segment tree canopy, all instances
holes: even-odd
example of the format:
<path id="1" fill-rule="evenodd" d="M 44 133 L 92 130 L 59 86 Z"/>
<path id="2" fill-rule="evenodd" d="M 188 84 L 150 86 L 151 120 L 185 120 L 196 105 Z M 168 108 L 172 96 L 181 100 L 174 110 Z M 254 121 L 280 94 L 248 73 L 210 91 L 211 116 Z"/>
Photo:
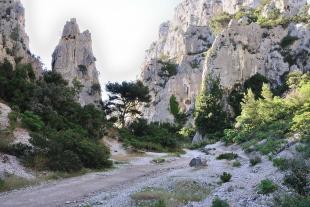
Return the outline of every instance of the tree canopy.
<path id="1" fill-rule="evenodd" d="M 133 82 L 127 82 L 125 81 L 121 83 L 108 83 L 106 86 L 106 90 L 109 94 L 109 100 L 105 103 L 105 107 L 107 114 L 111 115 L 111 117 L 116 117 L 118 122 L 123 126 L 124 126 L 127 120 L 125 119 L 143 115 L 141 114 L 143 113 L 139 110 L 139 106 L 149 103 L 151 100 L 148 87 L 144 85 L 141 81 L 137 80 L 139 81 Z"/>

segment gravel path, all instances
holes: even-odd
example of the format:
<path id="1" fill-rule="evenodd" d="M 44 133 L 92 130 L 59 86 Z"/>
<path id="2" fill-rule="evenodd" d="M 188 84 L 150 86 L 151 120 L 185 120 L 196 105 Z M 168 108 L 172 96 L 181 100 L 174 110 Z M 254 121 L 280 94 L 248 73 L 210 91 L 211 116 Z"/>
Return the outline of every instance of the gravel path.
<path id="1" fill-rule="evenodd" d="M 131 185 L 136 184 L 149 177 L 160 177 L 167 173 L 187 166 L 190 160 L 188 157 L 184 157 L 175 160 L 175 161 L 161 165 L 150 164 L 134 165 L 131 164 L 122 166 L 119 168 L 109 172 L 93 173 L 79 177 L 67 179 L 48 184 L 25 189 L 0 195 L 0 207 L 41 207 L 70 206 L 78 200 L 82 200 L 86 196 L 94 195 L 96 192 L 109 191 L 114 188 L 121 188 L 125 185 Z"/>
<path id="2" fill-rule="evenodd" d="M 193 181 L 198 182 L 210 187 L 211 192 L 205 199 L 200 202 L 189 203 L 186 207 L 202 207 L 211 206 L 212 200 L 216 197 L 227 200 L 231 206 L 238 207 L 266 207 L 271 206 L 272 199 L 272 195 L 268 196 L 262 195 L 257 193 L 257 186 L 261 180 L 267 178 L 272 180 L 279 185 L 281 190 L 286 189 L 281 185 L 283 176 L 272 164 L 266 157 L 263 157 L 261 163 L 253 167 L 249 166 L 249 155 L 245 154 L 239 146 L 231 146 L 227 147 L 222 143 L 206 146 L 210 149 L 208 154 L 197 151 L 187 151 L 186 155 L 179 158 L 166 157 L 167 162 L 163 164 L 153 164 L 149 161 L 153 158 L 163 154 L 148 154 L 143 158 L 136 158 L 128 164 L 122 166 L 109 172 L 93 173 L 79 177 L 67 179 L 44 185 L 13 192 L 5 195 L 0 195 L 0 207 L 53 207 L 57 206 L 66 207 L 82 207 L 86 206 L 99 207 L 132 207 L 136 206 L 131 197 L 133 193 L 140 191 L 146 187 L 151 187 L 168 189 L 176 183 L 182 181 Z M 221 160 L 215 159 L 218 155 L 226 152 L 233 152 L 238 154 L 241 167 L 237 168 L 232 166 L 233 161 Z M 200 156 L 208 161 L 208 166 L 200 168 L 190 168 L 188 165 L 191 159 Z M 232 181 L 222 184 L 219 177 L 224 171 L 232 174 Z"/>
<path id="3" fill-rule="evenodd" d="M 210 150 L 208 154 L 195 151 L 188 151 L 186 155 L 182 158 L 169 164 L 178 163 L 185 161 L 184 166 L 176 169 L 174 168 L 157 174 L 155 173 L 132 181 L 109 189 L 103 190 L 87 197 L 85 199 L 70 206 L 74 207 L 81 206 L 104 207 L 132 207 L 136 206 L 134 202 L 131 198 L 131 195 L 145 188 L 150 187 L 164 189 L 169 189 L 177 183 L 184 181 L 194 181 L 210 187 L 211 193 L 205 199 L 200 202 L 187 203 L 186 207 L 204 207 L 211 206 L 212 200 L 216 197 L 227 200 L 231 207 L 268 207 L 272 205 L 273 198 L 272 195 L 262 195 L 257 193 L 257 187 L 261 180 L 265 179 L 269 179 L 278 184 L 280 190 L 287 190 L 281 185 L 283 176 L 272 164 L 266 157 L 261 158 L 263 162 L 253 167 L 249 165 L 250 156 L 242 151 L 240 147 L 235 145 L 227 147 L 222 143 L 215 143 L 217 144 L 206 146 Z M 241 163 L 241 167 L 232 167 L 234 161 L 220 160 L 215 159 L 218 155 L 227 152 L 233 152 L 239 155 L 238 161 Z M 187 160 L 199 156 L 207 160 L 209 166 L 201 168 L 189 168 Z M 230 182 L 221 184 L 219 176 L 224 172 L 228 172 L 233 176 Z"/>

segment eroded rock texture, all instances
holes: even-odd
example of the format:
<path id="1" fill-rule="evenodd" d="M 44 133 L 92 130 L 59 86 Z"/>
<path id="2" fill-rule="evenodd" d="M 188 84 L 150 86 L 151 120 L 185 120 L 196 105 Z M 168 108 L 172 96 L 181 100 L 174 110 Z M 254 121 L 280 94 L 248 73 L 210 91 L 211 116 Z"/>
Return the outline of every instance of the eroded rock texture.
<path id="1" fill-rule="evenodd" d="M 25 64 L 31 64 L 38 78 L 42 73 L 42 65 L 38 58 L 31 54 L 29 47 L 29 38 L 25 31 L 25 15 L 24 8 L 20 1 L 16 0 L 1 0 L 0 3 L 0 63 L 7 59 L 13 66 L 14 69 L 18 63 Z"/>
<path id="2" fill-rule="evenodd" d="M 292 22 L 282 26 L 264 27 L 245 17 L 238 19 L 233 15 L 240 11 L 256 9 L 260 11 L 260 18 L 271 19 L 276 15 L 289 18 L 299 15 L 309 15 L 309 2 L 302 0 L 289 1 L 285 0 L 272 0 L 268 1 L 256 0 L 184 0 L 176 9 L 175 18 L 170 22 L 163 23 L 160 28 L 158 41 L 152 44 L 146 55 L 145 61 L 142 68 L 141 79 L 150 88 L 153 100 L 149 108 L 144 108 L 144 115 L 149 121 L 174 122 L 174 118 L 169 110 L 169 101 L 172 94 L 176 97 L 182 111 L 188 114 L 188 119 L 191 123 L 196 97 L 203 86 L 202 81 L 207 74 L 219 75 L 223 86 L 227 94 L 237 84 L 241 84 L 246 80 L 257 73 L 264 75 L 271 81 L 272 85 L 277 85 L 281 83 L 281 76 L 288 71 L 295 70 L 310 71 L 309 60 L 309 23 L 297 23 Z M 231 15 L 231 21 L 218 35 L 212 28 L 212 17 L 218 16 L 224 13 Z M 171 74 L 167 73 L 167 65 L 171 69 L 174 63 L 177 72 Z M 288 45 L 282 44 L 285 38 L 290 39 Z"/>
<path id="3" fill-rule="evenodd" d="M 61 74 L 63 78 L 69 82 L 69 85 L 73 86 L 80 85 L 81 87 L 78 99 L 78 101 L 82 106 L 90 104 L 93 104 L 97 106 L 101 104 L 101 89 L 98 78 L 99 73 L 96 68 L 96 59 L 94 56 L 92 49 L 92 40 L 90 32 L 88 30 L 80 33 L 79 27 L 75 19 L 69 20 L 64 27 L 62 36 L 59 43 L 54 52 L 52 56 L 52 70 L 56 72 Z"/>

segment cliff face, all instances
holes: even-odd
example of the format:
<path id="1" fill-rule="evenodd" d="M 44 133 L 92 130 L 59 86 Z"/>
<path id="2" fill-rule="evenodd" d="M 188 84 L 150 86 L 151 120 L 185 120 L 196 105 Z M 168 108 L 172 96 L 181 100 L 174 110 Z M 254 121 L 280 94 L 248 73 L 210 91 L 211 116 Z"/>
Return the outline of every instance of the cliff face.
<path id="1" fill-rule="evenodd" d="M 261 15 L 268 20 L 277 11 L 278 19 L 285 18 L 290 18 L 303 15 L 302 16 L 308 19 L 308 23 L 295 23 L 293 18 L 283 25 L 268 27 L 264 27 L 256 23 L 252 23 L 246 16 L 238 20 L 231 20 L 227 28 L 221 34 L 216 37 L 212 47 L 208 53 L 204 66 L 204 73 L 203 78 L 208 74 L 220 76 L 221 84 L 226 91 L 230 91 L 236 84 L 241 84 L 246 80 L 258 72 L 268 78 L 273 86 L 281 84 L 281 76 L 287 72 L 295 70 L 299 70 L 305 72 L 310 70 L 310 27 L 309 4 L 304 0 L 294 1 L 272 0 L 261 9 Z"/>
<path id="2" fill-rule="evenodd" d="M 3 62 L 6 58 L 13 66 L 14 69 L 17 63 L 26 64 L 31 64 L 37 77 L 41 75 L 42 71 L 42 65 L 39 59 L 32 55 L 29 49 L 29 40 L 28 36 L 25 31 L 25 14 L 24 9 L 20 1 L 8 0 L 1 0 L 0 3 L 0 62 Z"/>
<path id="3" fill-rule="evenodd" d="M 170 22 L 163 23 L 160 28 L 158 41 L 152 44 L 146 55 L 145 61 L 142 67 L 141 79 L 150 89 L 153 100 L 149 108 L 143 109 L 144 115 L 149 121 L 170 122 L 174 122 L 174 118 L 169 111 L 169 103 L 170 97 L 174 95 L 179 103 L 181 110 L 190 117 L 194 108 L 196 96 L 198 95 L 200 89 L 204 62 L 207 52 L 213 44 L 215 37 L 209 25 L 212 17 L 223 12 L 234 13 L 239 7 L 246 6 L 256 6 L 258 1 L 250 0 L 245 1 L 211 0 L 185 0 L 176 8 L 174 19 Z M 176 73 L 172 75 L 163 75 L 167 62 L 176 66 Z"/>
<path id="4" fill-rule="evenodd" d="M 249 11 L 259 10 L 262 19 L 272 19 L 276 15 L 283 17 L 292 18 L 303 12 L 303 15 L 309 15 L 309 6 L 306 0 L 296 0 L 292 1 L 282 0 L 272 0 L 268 1 L 252 0 L 185 0 L 177 7 L 174 19 L 170 22 L 163 23 L 160 28 L 158 41 L 152 44 L 146 55 L 145 61 L 142 68 L 141 79 L 150 89 L 153 100 L 149 108 L 144 109 L 144 116 L 150 121 L 173 122 L 174 118 L 169 111 L 169 100 L 172 95 L 176 96 L 182 111 L 188 114 L 190 122 L 196 98 L 201 88 L 202 79 L 208 74 L 220 75 L 221 83 L 226 91 L 231 90 L 235 84 L 243 82 L 257 73 L 264 75 L 275 85 L 280 83 L 280 79 L 283 74 L 291 70 L 297 70 L 309 71 L 309 23 L 291 23 L 285 26 L 263 27 L 257 23 L 252 23 L 248 17 L 236 18 L 235 14 L 244 10 Z M 214 17 L 224 14 L 231 16 L 231 22 L 218 33 L 214 31 Z M 167 66 L 176 66 L 176 73 L 166 74 Z M 283 39 L 295 39 L 288 45 L 283 45 Z"/>
<path id="5" fill-rule="evenodd" d="M 61 39 L 52 56 L 52 70 L 56 72 L 61 74 L 64 79 L 68 81 L 71 86 L 76 85 L 80 85 L 81 87 L 78 99 L 79 103 L 84 106 L 90 104 L 99 105 L 101 101 L 101 90 L 98 78 L 99 73 L 97 71 L 95 63 L 96 59 L 93 54 L 92 47 L 92 41 L 90 32 L 88 30 L 81 33 L 75 19 L 71 19 L 64 27 L 63 32 Z"/>

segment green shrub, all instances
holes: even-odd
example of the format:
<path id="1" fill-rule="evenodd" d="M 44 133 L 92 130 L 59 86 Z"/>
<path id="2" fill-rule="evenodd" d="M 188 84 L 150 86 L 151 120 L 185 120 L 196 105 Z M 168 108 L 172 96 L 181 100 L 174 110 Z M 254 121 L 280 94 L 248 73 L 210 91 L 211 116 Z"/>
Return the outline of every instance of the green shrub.
<path id="1" fill-rule="evenodd" d="M 100 144 L 99 141 L 103 136 L 106 123 L 104 112 L 95 108 L 94 106 L 82 106 L 76 102 L 77 90 L 68 86 L 67 81 L 63 80 L 60 74 L 50 71 L 46 71 L 42 74 L 42 78 L 35 80 L 35 75 L 30 64 L 26 65 L 19 63 L 14 71 L 11 64 L 6 60 L 3 64 L 0 64 L 0 98 L 16 108 L 14 110 L 20 112 L 22 125 L 32 131 L 30 141 L 34 148 L 30 149 L 22 145 L 14 145 L 7 148 L 7 152 L 21 157 L 27 166 L 42 170 L 53 170 L 75 171 L 84 168 L 98 168 L 109 167 L 112 163 L 108 160 L 110 155 L 109 150 L 106 146 Z M 16 120 L 16 114 L 12 119 Z M 8 134 L 8 138 L 12 135 Z"/>
<path id="2" fill-rule="evenodd" d="M 270 180 L 266 179 L 267 180 L 262 180 L 259 185 L 258 188 L 259 189 L 258 193 L 261 194 L 268 194 L 272 193 L 276 191 L 278 187 Z"/>
<path id="3" fill-rule="evenodd" d="M 241 165 L 242 164 L 238 161 L 234 161 L 236 162 L 233 162 L 233 167 L 240 167 Z"/>
<path id="4" fill-rule="evenodd" d="M 250 165 L 253 166 L 257 165 L 257 164 L 262 162 L 261 158 L 258 156 L 256 156 L 250 159 Z"/>
<path id="5" fill-rule="evenodd" d="M 21 114 L 22 119 L 22 123 L 24 127 L 30 129 L 32 131 L 40 131 L 44 126 L 44 124 L 39 116 L 35 115 L 34 113 L 29 111 L 25 111 L 25 112 Z"/>
<path id="6" fill-rule="evenodd" d="M 16 127 L 18 119 L 18 113 L 14 111 L 10 112 L 8 116 L 10 121 L 10 129 L 14 130 Z"/>
<path id="7" fill-rule="evenodd" d="M 83 165 L 82 164 L 78 156 L 79 155 L 77 155 L 71 151 L 67 150 L 68 151 L 65 151 L 61 154 L 54 156 L 53 157 L 49 162 L 49 168 L 55 171 L 59 171 L 74 172 L 81 170 Z"/>
<path id="8" fill-rule="evenodd" d="M 284 178 L 284 184 L 292 188 L 301 195 L 306 196 L 304 195 L 309 195 L 309 187 L 310 183 L 308 177 L 310 172 L 309 163 L 306 161 L 301 157 L 302 158 L 297 158 L 290 161 L 289 165 L 290 167 L 290 171 Z"/>
<path id="9" fill-rule="evenodd" d="M 210 207 L 229 207 L 229 203 L 228 205 L 227 201 L 222 200 L 218 198 L 215 198 L 212 202 L 212 206 Z"/>
<path id="10" fill-rule="evenodd" d="M 280 45 L 283 49 L 284 48 L 288 47 L 294 43 L 294 42 L 300 38 L 297 37 L 288 35 L 282 39 Z"/>
<path id="11" fill-rule="evenodd" d="M 224 159 L 229 160 L 233 160 L 237 158 L 238 158 L 238 154 L 232 153 L 223 153 L 225 154 L 221 154 L 216 158 L 219 160 L 223 160 Z"/>
<path id="12" fill-rule="evenodd" d="M 306 207 L 310 206 L 310 197 L 308 196 L 303 197 L 303 196 L 296 195 L 292 195 L 284 194 L 286 195 L 276 196 L 274 199 L 274 206 L 281 207 Z"/>
<path id="13" fill-rule="evenodd" d="M 232 175 L 226 172 L 224 172 L 220 177 L 221 181 L 224 183 L 229 182 L 231 179 Z"/>
<path id="14" fill-rule="evenodd" d="M 158 63 L 160 63 L 162 65 L 160 74 L 158 75 L 165 77 L 171 77 L 176 75 L 177 73 L 177 71 L 178 65 L 169 61 L 167 61 L 159 60 Z"/>
<path id="15" fill-rule="evenodd" d="M 178 132 L 178 134 L 185 138 L 190 138 L 191 140 L 192 136 L 193 138 L 196 132 L 195 128 L 191 127 L 185 127 L 181 128 Z"/>
<path id="16" fill-rule="evenodd" d="M 0 178 L 0 189 L 4 187 L 2 186 L 4 186 L 5 182 L 4 180 Z"/>
<path id="17" fill-rule="evenodd" d="M 233 17 L 229 14 L 225 12 L 224 12 L 212 17 L 210 21 L 210 26 L 213 33 L 217 34 L 221 33 L 224 28 L 228 26 L 229 23 L 232 18 Z"/>
<path id="18" fill-rule="evenodd" d="M 127 145 L 135 147 L 137 149 L 156 151 L 160 152 L 169 151 L 180 151 L 180 143 L 177 141 L 180 140 L 181 142 L 182 138 L 176 133 L 179 131 L 179 128 L 175 126 L 167 124 L 153 123 L 148 124 L 146 120 L 142 119 L 137 119 L 128 126 L 128 130 L 124 129 L 119 130 L 121 138 Z"/>
<path id="19" fill-rule="evenodd" d="M 277 167 L 281 170 L 288 170 L 289 168 L 289 161 L 287 159 L 283 158 L 277 158 L 273 159 L 273 166 Z"/>
<path id="20" fill-rule="evenodd" d="M 283 140 L 267 139 L 265 143 L 257 145 L 256 148 L 259 151 L 263 154 L 266 155 L 270 153 L 276 153 L 278 149 L 282 146 Z"/>
<path id="21" fill-rule="evenodd" d="M 179 104 L 175 96 L 173 94 L 170 98 L 170 106 L 169 108 L 172 115 L 174 116 L 175 122 L 181 126 L 185 124 L 186 120 L 186 114 L 182 113 L 180 109 Z"/>

